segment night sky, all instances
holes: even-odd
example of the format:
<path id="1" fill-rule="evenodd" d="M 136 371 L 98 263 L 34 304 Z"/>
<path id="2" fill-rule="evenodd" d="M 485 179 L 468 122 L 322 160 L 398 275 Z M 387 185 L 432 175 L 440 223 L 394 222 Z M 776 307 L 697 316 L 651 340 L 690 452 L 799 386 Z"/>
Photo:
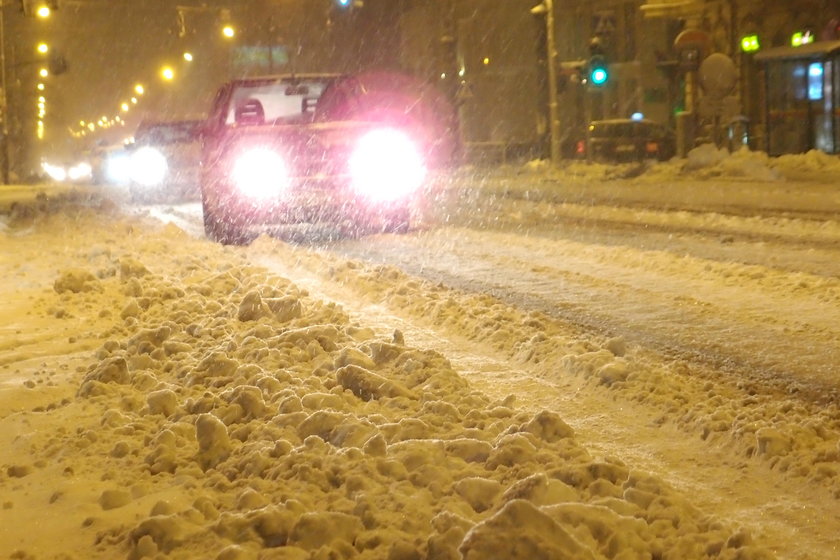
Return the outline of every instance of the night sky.
<path id="1" fill-rule="evenodd" d="M 229 76 L 248 72 L 235 64 L 242 59 L 235 49 L 273 45 L 283 47 L 298 71 L 347 71 L 363 66 L 393 65 L 394 49 L 386 47 L 396 31 L 391 20 L 400 1 L 367 0 L 364 9 L 351 13 L 331 10 L 332 0 L 265 0 L 200 2 L 161 0 L 60 0 L 59 7 L 47 21 L 21 15 L 16 5 L 5 7 L 10 104 L 23 137 L 34 135 L 37 106 L 37 42 L 44 41 L 67 60 L 68 72 L 46 78 L 46 136 L 39 151 L 79 152 L 94 140 L 108 144 L 129 136 L 140 119 L 174 119 L 200 116 L 206 112 L 216 88 Z M 80 130 L 79 122 L 119 116 L 128 123 L 86 136 L 83 140 L 73 139 L 69 129 Z M 130 101 L 135 83 L 143 83 L 147 93 L 126 113 L 121 110 L 121 103 Z M 238 30 L 233 42 L 222 38 L 219 29 L 227 18 Z M 159 78 L 160 69 L 167 63 L 176 71 L 176 79 L 168 83 Z M 181 58 L 184 51 L 192 52 L 196 59 L 188 64 Z M 274 69 L 277 73 L 290 70 L 288 66 Z"/>

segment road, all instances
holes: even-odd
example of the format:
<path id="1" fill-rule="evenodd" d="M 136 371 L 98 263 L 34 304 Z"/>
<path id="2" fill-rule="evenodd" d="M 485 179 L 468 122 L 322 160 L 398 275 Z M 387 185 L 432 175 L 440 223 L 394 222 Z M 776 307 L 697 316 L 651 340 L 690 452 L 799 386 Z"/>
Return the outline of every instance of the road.
<path id="1" fill-rule="evenodd" d="M 806 182 L 584 180 L 512 172 L 470 173 L 440 181 L 420 208 L 413 232 L 325 242 L 316 235 L 288 245 L 258 242 L 244 253 L 252 263 L 282 274 L 313 293 L 338 303 L 365 325 L 399 325 L 406 338 L 441 352 L 478 388 L 500 399 L 512 394 L 522 406 L 557 410 L 590 448 L 656 474 L 695 498 L 697 506 L 747 528 L 784 558 L 837 558 L 836 532 L 840 524 L 840 412 L 837 405 L 840 332 L 840 192 L 830 183 Z M 200 237 L 200 207 L 193 205 L 138 208 Z M 605 369 L 598 356 L 605 348 L 624 359 L 620 367 Z"/>

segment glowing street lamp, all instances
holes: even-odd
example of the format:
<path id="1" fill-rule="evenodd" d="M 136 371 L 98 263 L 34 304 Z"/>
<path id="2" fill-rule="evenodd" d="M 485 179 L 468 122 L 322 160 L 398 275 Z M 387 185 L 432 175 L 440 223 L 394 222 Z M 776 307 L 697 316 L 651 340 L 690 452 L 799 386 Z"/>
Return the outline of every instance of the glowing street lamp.
<path id="1" fill-rule="evenodd" d="M 136 84 L 134 88 L 135 93 L 139 95 L 143 95 L 145 93 L 145 89 L 143 85 L 141 84 Z"/>
<path id="2" fill-rule="evenodd" d="M 45 85 L 42 83 L 38 83 L 36 87 L 38 91 L 44 91 L 45 89 Z"/>
<path id="3" fill-rule="evenodd" d="M 41 54 L 45 54 L 49 52 L 49 46 L 45 43 L 42 42 L 37 45 L 37 52 Z"/>
<path id="4" fill-rule="evenodd" d="M 42 5 L 37 8 L 36 13 L 36 14 L 39 18 L 44 19 L 48 18 L 51 14 L 51 11 L 49 7 L 45 5 Z"/>
<path id="5" fill-rule="evenodd" d="M 41 68 L 39 71 L 39 75 L 44 78 L 48 77 L 49 75 L 49 71 L 45 68 Z"/>
<path id="6" fill-rule="evenodd" d="M 232 39 L 235 35 L 235 29 L 230 25 L 225 25 L 222 29 L 222 34 L 225 38 Z"/>
<path id="7" fill-rule="evenodd" d="M 124 102 L 124 103 L 121 104 L 121 109 L 123 112 L 127 112 L 129 109 L 129 104 Z"/>
<path id="8" fill-rule="evenodd" d="M 167 66 L 161 69 L 161 75 L 164 80 L 169 81 L 173 80 L 175 76 L 174 70 L 171 67 Z"/>
<path id="9" fill-rule="evenodd" d="M 183 55 L 184 60 L 188 62 L 192 62 L 194 59 L 192 53 L 188 52 L 184 52 Z"/>

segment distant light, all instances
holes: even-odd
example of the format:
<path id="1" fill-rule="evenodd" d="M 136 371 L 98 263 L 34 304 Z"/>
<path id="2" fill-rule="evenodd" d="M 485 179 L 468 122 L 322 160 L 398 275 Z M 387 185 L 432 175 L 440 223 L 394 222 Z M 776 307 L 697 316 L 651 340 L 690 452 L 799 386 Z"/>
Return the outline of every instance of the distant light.
<path id="1" fill-rule="evenodd" d="M 754 52 L 759 50 L 760 46 L 759 39 L 757 35 L 750 35 L 742 37 L 741 42 L 741 50 L 744 52 Z"/>
<path id="2" fill-rule="evenodd" d="M 37 90 L 42 91 L 45 89 L 45 85 L 42 83 L 38 83 L 37 86 Z"/>
<path id="3" fill-rule="evenodd" d="M 66 170 L 62 167 L 54 165 L 44 162 L 42 164 L 42 168 L 47 175 L 52 179 L 59 182 L 66 180 L 67 176 Z"/>
<path id="4" fill-rule="evenodd" d="M 127 112 L 129 109 L 129 104 L 127 103 L 122 103 L 121 105 L 121 109 L 123 112 Z"/>
<path id="5" fill-rule="evenodd" d="M 170 66 L 169 68 L 168 66 L 161 69 L 161 75 L 164 80 L 170 81 L 174 79 L 175 75 L 174 71 Z"/>
<path id="6" fill-rule="evenodd" d="M 222 29 L 222 35 L 227 38 L 233 38 L 235 35 L 235 29 L 230 25 L 225 25 Z"/>
<path id="7" fill-rule="evenodd" d="M 489 57 L 485 57 L 482 62 L 485 66 L 490 64 L 490 59 Z"/>
<path id="8" fill-rule="evenodd" d="M 40 5 L 36 11 L 36 15 L 41 18 L 47 18 L 51 15 L 51 11 L 49 7 L 45 5 Z"/>
<path id="9" fill-rule="evenodd" d="M 183 57 L 185 61 L 189 62 L 193 61 L 194 57 L 193 56 L 190 52 L 184 52 L 183 55 Z"/>
<path id="10" fill-rule="evenodd" d="M 49 71 L 45 68 L 41 68 L 39 71 L 39 75 L 44 78 L 48 77 L 49 75 Z"/>
<path id="11" fill-rule="evenodd" d="M 465 73 L 465 68 L 460 68 L 458 72 L 459 77 L 464 77 Z"/>
<path id="12" fill-rule="evenodd" d="M 142 95 L 145 93 L 145 89 L 143 85 L 142 84 L 139 84 L 135 85 L 134 90 L 138 95 Z"/>
<path id="13" fill-rule="evenodd" d="M 39 96 L 38 99 L 39 103 L 44 103 L 46 100 L 44 96 Z"/>
<path id="14" fill-rule="evenodd" d="M 39 43 L 37 47 L 37 52 L 41 53 L 42 54 L 46 54 L 49 50 L 49 46 L 45 43 Z"/>
<path id="15" fill-rule="evenodd" d="M 440 75 L 440 79 L 446 79 L 447 75 L 445 72 L 442 72 Z"/>
<path id="16" fill-rule="evenodd" d="M 131 99 L 131 103 L 133 104 L 137 104 L 138 103 L 138 99 L 136 97 L 132 97 Z"/>
<path id="17" fill-rule="evenodd" d="M 635 121 L 639 121 L 644 119 L 644 115 L 640 112 L 636 112 L 632 114 L 630 118 Z"/>

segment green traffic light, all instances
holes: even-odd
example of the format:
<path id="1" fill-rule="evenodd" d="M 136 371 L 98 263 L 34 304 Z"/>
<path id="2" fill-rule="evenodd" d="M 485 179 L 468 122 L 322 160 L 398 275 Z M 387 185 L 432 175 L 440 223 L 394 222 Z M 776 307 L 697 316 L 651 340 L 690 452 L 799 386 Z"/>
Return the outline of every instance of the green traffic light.
<path id="1" fill-rule="evenodd" d="M 592 84 L 598 86 L 602 85 L 606 83 L 608 79 L 608 71 L 604 68 L 594 68 L 590 74 L 590 80 Z"/>

